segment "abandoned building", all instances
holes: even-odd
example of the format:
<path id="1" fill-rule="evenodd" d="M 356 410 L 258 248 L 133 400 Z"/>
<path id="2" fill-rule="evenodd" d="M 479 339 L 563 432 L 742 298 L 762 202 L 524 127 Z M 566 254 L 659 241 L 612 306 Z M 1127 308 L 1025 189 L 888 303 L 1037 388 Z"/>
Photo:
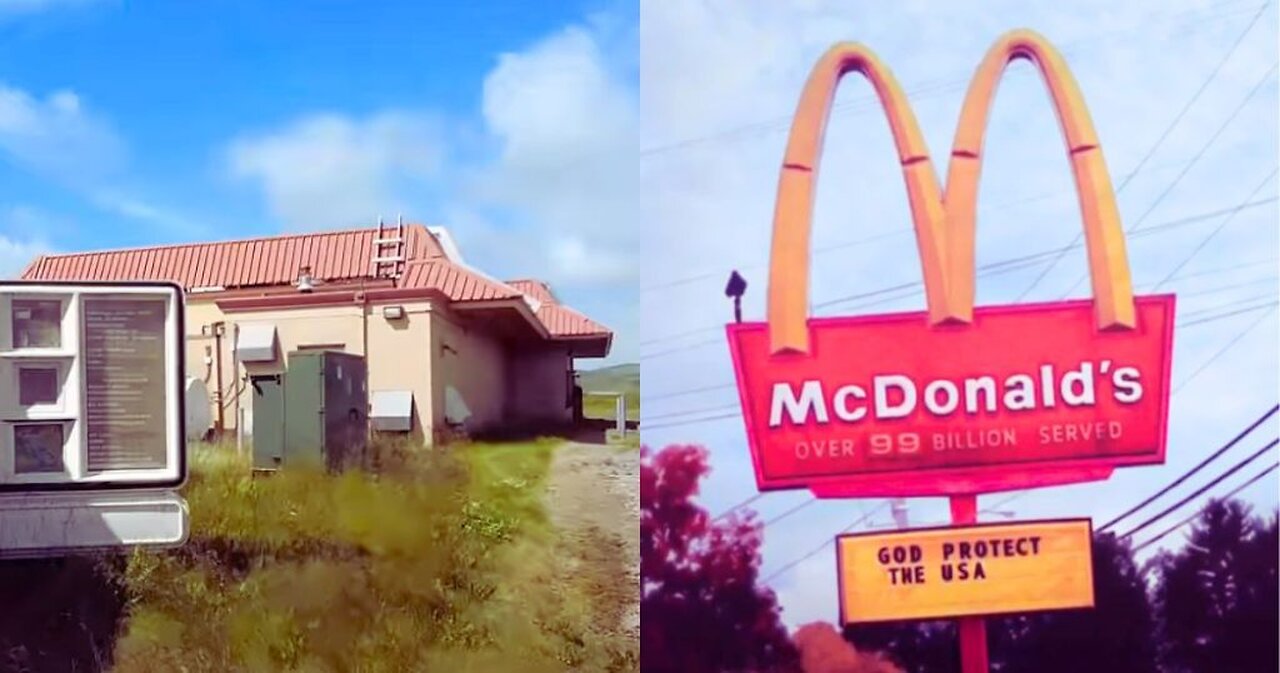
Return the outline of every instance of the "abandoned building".
<path id="1" fill-rule="evenodd" d="M 572 420 L 575 412 L 574 359 L 606 357 L 612 344 L 612 331 L 560 302 L 547 284 L 534 279 L 499 281 L 466 264 L 446 229 L 408 223 L 367 228 L 241 240 L 40 256 L 23 272 L 23 279 L 46 281 L 173 281 L 185 289 L 186 376 L 202 380 L 209 399 L 211 431 L 220 435 L 238 427 L 252 435 L 254 385 L 285 369 L 289 353 L 327 349 L 365 356 L 371 422 L 382 430 L 408 433 L 425 442 L 437 442 L 457 431 L 474 433 L 532 424 L 554 424 Z"/>

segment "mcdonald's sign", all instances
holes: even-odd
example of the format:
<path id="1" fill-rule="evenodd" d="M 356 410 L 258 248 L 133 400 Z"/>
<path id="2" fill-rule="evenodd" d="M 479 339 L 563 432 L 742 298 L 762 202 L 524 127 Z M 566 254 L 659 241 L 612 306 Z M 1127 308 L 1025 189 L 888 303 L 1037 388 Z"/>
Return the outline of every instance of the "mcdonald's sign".
<path id="1" fill-rule="evenodd" d="M 962 108 L 943 191 L 904 91 L 872 52 L 859 44 L 837 43 L 815 65 L 799 101 L 783 162 L 774 217 L 766 322 L 730 324 L 727 329 L 758 485 L 762 490 L 807 487 L 820 496 L 953 495 L 1106 479 L 1117 466 L 1162 463 L 1165 452 L 1175 302 L 1173 294 L 1134 297 L 1120 219 L 1102 150 L 1077 85 L 1061 55 L 1038 34 L 1018 30 L 1000 37 L 979 65 Z M 1008 63 L 1027 58 L 1039 69 L 1057 111 L 1078 193 L 1093 291 L 1093 299 L 974 308 L 974 252 L 976 204 L 986 123 L 996 87 Z M 807 317 L 810 233 L 814 184 L 831 103 L 840 78 L 853 70 L 869 78 L 888 117 L 907 188 L 925 286 L 927 312 L 820 319 Z"/>

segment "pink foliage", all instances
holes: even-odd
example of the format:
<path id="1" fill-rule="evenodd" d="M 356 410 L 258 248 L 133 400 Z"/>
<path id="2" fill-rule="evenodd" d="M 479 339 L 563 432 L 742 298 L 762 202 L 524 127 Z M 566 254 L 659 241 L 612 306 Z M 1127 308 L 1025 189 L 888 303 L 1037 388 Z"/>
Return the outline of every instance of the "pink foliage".
<path id="1" fill-rule="evenodd" d="M 757 586 L 762 529 L 752 513 L 733 515 L 714 522 L 708 512 L 694 502 L 701 479 L 709 472 L 706 449 L 691 445 L 673 445 L 655 453 L 644 447 L 641 454 L 641 666 L 646 673 L 717 673 L 731 671 L 798 672 L 798 656 L 779 617 L 779 608 L 772 590 Z"/>

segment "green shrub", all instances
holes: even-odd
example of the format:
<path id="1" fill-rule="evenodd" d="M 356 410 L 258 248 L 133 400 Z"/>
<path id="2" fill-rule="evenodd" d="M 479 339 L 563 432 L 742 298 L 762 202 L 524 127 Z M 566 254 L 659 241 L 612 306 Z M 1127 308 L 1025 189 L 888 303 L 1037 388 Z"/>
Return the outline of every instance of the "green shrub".
<path id="1" fill-rule="evenodd" d="M 192 536 L 180 550 L 133 552 L 122 572 L 129 618 L 115 649 L 117 671 L 253 671 L 564 670 L 567 665 L 587 670 L 635 670 L 634 653 L 625 644 L 588 640 L 593 615 L 573 587 L 557 586 L 556 537 L 542 507 L 543 488 L 556 440 L 519 444 L 463 445 L 442 449 L 416 449 L 380 442 L 370 454 L 380 470 L 336 475 L 290 468 L 267 476 L 253 476 L 248 460 L 221 446 L 193 451 L 191 477 L 184 493 L 191 510 Z"/>

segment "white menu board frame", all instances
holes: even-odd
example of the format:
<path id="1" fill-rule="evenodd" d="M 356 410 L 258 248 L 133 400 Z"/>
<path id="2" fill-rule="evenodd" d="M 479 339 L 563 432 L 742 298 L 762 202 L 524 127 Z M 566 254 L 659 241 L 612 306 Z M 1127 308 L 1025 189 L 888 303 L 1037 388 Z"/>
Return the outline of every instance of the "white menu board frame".
<path id="1" fill-rule="evenodd" d="M 185 483 L 187 472 L 183 402 L 185 373 L 184 352 L 184 303 L 182 287 L 167 282 L 64 282 L 0 281 L 0 493 L 27 492 L 90 491 L 177 489 Z M 164 302 L 165 314 L 163 323 L 164 385 L 155 388 L 164 391 L 163 410 L 164 459 L 162 467 L 89 470 L 88 406 L 84 301 L 89 298 L 130 300 L 153 299 Z M 13 299 L 61 301 L 60 342 L 58 348 L 15 348 Z M 19 471 L 15 427 L 45 423 L 63 425 L 62 465 L 42 471 Z M 57 364 L 61 372 L 58 404 L 23 407 L 18 384 L 21 366 Z M 34 447 L 47 457 L 55 447 Z M 22 455 L 24 465 L 33 464 L 30 455 Z M 23 433 L 27 438 L 41 433 Z"/>

